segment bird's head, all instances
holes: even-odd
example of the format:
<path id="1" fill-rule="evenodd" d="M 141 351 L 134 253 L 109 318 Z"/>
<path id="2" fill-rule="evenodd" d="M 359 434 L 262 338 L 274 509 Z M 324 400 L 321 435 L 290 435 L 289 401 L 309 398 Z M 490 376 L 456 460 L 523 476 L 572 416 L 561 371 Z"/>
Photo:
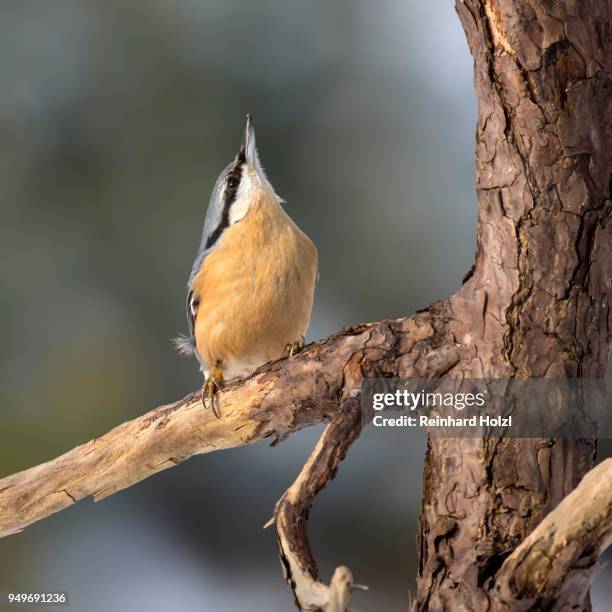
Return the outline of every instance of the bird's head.
<path id="1" fill-rule="evenodd" d="M 261 165 L 256 147 L 255 132 L 252 118 L 248 114 L 243 141 L 236 157 L 220 174 L 213 190 L 205 224 L 204 249 L 212 248 L 224 230 L 245 217 L 253 205 L 259 202 L 268 202 L 279 203 L 280 200 L 269 182 Z"/>

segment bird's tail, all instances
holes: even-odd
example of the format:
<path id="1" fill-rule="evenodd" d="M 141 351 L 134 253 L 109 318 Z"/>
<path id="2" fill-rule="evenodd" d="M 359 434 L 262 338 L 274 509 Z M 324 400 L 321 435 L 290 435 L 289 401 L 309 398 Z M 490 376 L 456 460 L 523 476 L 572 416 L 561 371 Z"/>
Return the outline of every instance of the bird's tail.
<path id="1" fill-rule="evenodd" d="M 172 341 L 176 350 L 182 355 L 189 356 L 195 354 L 195 342 L 193 337 L 189 337 L 179 334 L 180 335 L 172 340 Z"/>

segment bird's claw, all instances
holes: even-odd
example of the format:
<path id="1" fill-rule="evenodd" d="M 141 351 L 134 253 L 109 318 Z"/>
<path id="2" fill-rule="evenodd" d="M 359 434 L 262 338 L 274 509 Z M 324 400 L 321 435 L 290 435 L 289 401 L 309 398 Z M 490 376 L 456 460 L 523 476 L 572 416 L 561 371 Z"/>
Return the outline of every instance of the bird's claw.
<path id="1" fill-rule="evenodd" d="M 305 344 L 305 337 L 301 335 L 299 339 L 291 343 L 286 343 L 284 350 L 284 354 L 290 358 L 296 353 L 303 348 Z"/>
<path id="2" fill-rule="evenodd" d="M 224 384 L 224 376 L 219 363 L 217 363 L 209 373 L 203 384 L 201 397 L 202 405 L 207 408 L 207 400 L 210 400 L 210 405 L 214 414 L 218 419 L 221 416 L 218 409 L 218 404 L 215 400 L 215 396 Z"/>

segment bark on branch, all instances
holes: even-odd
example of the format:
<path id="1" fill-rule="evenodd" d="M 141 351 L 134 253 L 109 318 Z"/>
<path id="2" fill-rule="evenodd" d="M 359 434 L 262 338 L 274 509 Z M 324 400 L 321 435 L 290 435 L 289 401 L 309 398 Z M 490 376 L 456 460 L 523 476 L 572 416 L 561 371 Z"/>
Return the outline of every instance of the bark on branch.
<path id="1" fill-rule="evenodd" d="M 566 497 L 538 526 L 505 561 L 496 577 L 490 612 L 532 610 L 545 610 L 580 609 L 587 597 L 591 581 L 598 569 L 597 558 L 612 542 L 612 459 L 608 459 L 587 473 L 577 488 Z"/>
<path id="2" fill-rule="evenodd" d="M 324 610 L 328 612 L 344 612 L 348 605 L 351 590 L 355 587 L 350 569 L 341 566 L 336 569 L 329 586 L 320 582 L 315 561 L 310 549 L 307 533 L 307 521 L 314 498 L 334 475 L 348 448 L 359 434 L 361 413 L 359 399 L 352 397 L 341 403 L 339 414 L 334 415 L 298 477 L 277 503 L 274 515 L 279 541 L 280 556 L 286 579 L 294 594 L 296 604 L 300 610 Z"/>

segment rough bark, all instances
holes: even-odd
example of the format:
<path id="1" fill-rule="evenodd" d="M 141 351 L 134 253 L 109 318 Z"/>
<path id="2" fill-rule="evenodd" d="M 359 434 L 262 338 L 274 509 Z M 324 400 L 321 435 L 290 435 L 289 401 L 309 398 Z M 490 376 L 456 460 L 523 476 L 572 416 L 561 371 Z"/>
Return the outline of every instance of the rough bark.
<path id="1" fill-rule="evenodd" d="M 478 246 L 474 269 L 462 288 L 439 308 L 445 325 L 459 346 L 460 359 L 447 375 L 459 377 L 604 377 L 612 326 L 610 311 L 611 244 L 610 201 L 612 85 L 610 81 L 611 5 L 603 1 L 467 0 L 456 5 L 473 56 L 479 116 L 476 139 L 476 185 L 478 197 Z M 422 610 L 489 610 L 490 590 L 501 563 L 563 497 L 573 489 L 594 461 L 594 440 L 524 439 L 459 440 L 431 438 L 426 458 L 419 542 L 418 608 Z M 581 605 L 588 608 L 586 595 Z"/>

